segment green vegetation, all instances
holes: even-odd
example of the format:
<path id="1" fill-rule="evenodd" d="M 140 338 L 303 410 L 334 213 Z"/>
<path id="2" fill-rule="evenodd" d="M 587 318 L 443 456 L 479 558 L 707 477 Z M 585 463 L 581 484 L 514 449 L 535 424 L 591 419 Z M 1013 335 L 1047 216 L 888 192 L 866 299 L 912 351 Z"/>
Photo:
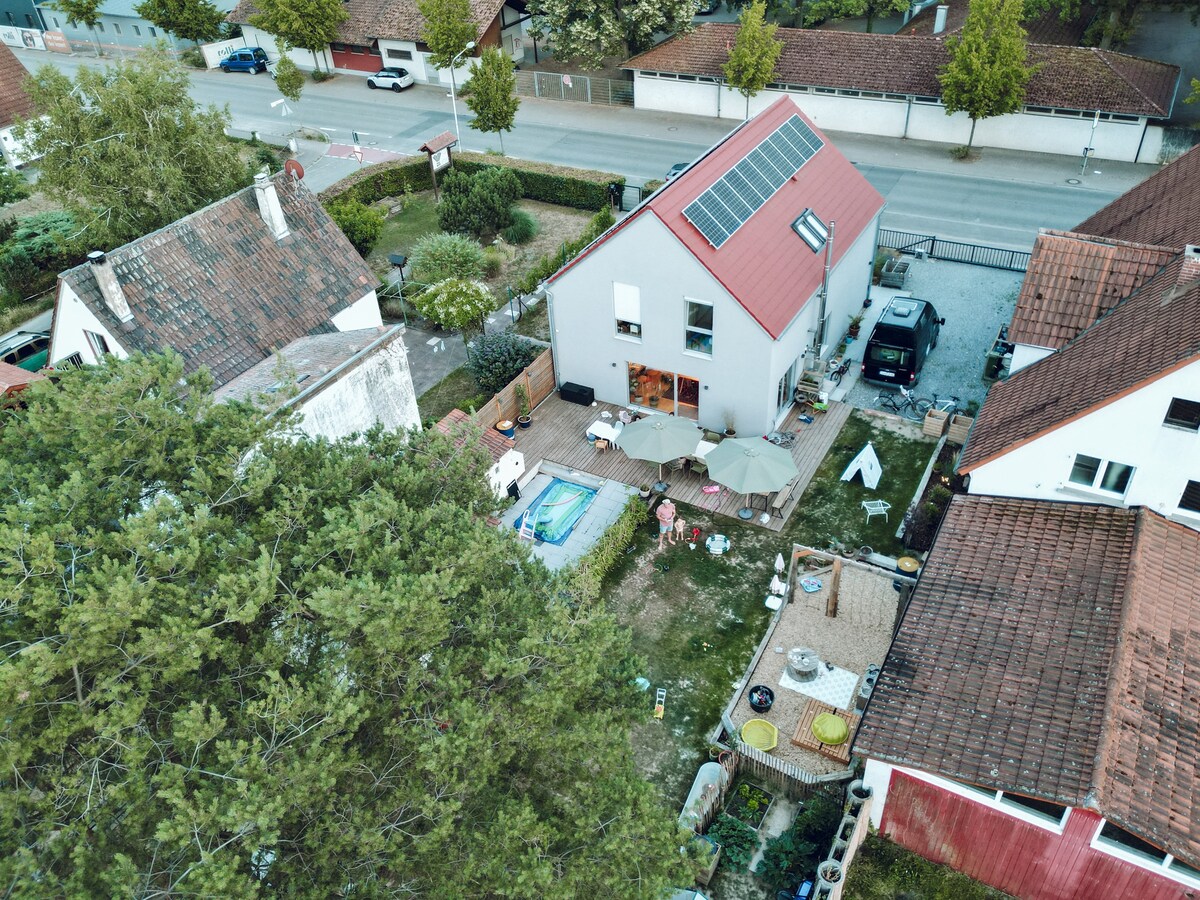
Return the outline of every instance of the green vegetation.
<path id="1" fill-rule="evenodd" d="M 825 857 L 842 817 L 842 806 L 823 794 L 817 794 L 804 805 L 786 832 L 769 840 L 755 873 L 774 888 L 794 887 L 807 875 L 814 871 L 818 862 Z"/>
<path id="2" fill-rule="evenodd" d="M 401 212 L 386 219 L 377 244 L 377 251 L 372 261 L 385 265 L 387 253 L 398 252 L 410 257 L 415 247 L 422 238 L 438 232 L 437 217 L 437 206 L 431 193 L 422 193 L 408 197 Z"/>
<path id="3" fill-rule="evenodd" d="M 855 855 L 850 869 L 844 895 L 845 900 L 960 900 L 1011 900 L 1009 895 L 986 886 L 945 866 L 933 863 L 899 846 L 882 835 L 871 833 Z"/>
<path id="4" fill-rule="evenodd" d="M 649 518 L 649 508 L 640 497 L 630 497 L 620 516 L 598 541 L 572 569 L 568 579 L 569 590 L 577 600 L 592 602 L 601 598 L 601 587 L 605 578 L 621 558 L 637 531 Z"/>
<path id="5" fill-rule="evenodd" d="M 217 8 L 210 0 L 143 0 L 133 7 L 137 14 L 162 29 L 185 41 L 203 43 L 218 39 L 226 30 L 225 17 L 228 13 Z"/>
<path id="6" fill-rule="evenodd" d="M 30 193 L 30 187 L 23 174 L 5 165 L 0 171 L 0 205 L 6 205 L 28 197 Z"/>
<path id="7" fill-rule="evenodd" d="M 449 278 L 479 279 L 484 271 L 483 250 L 477 241 L 460 234 L 437 233 L 427 235 L 419 239 L 409 255 L 413 282 L 425 285 L 431 285 Z"/>
<path id="8" fill-rule="evenodd" d="M 467 44 L 478 39 L 478 29 L 472 18 L 469 0 L 417 0 L 417 8 L 425 21 L 422 36 L 430 51 L 429 61 L 438 69 L 450 68 L 454 57 L 466 50 Z M 470 53 L 464 53 L 464 58 L 469 58 Z"/>
<path id="9" fill-rule="evenodd" d="M 512 130 L 520 100 L 516 93 L 516 80 L 512 57 L 501 49 L 493 47 L 484 50 L 469 80 L 461 89 L 468 108 L 476 115 L 471 124 L 478 131 L 497 134 L 500 142 L 500 151 L 503 155 L 503 132 Z"/>
<path id="10" fill-rule="evenodd" d="M 349 16 L 342 0 L 256 0 L 255 7 L 259 11 L 250 17 L 250 24 L 271 34 L 287 48 L 297 48 L 311 51 L 315 73 L 320 70 L 320 59 L 317 55 L 318 51 L 323 51 L 329 43 L 338 39 L 338 28 Z"/>
<path id="11" fill-rule="evenodd" d="M 471 174 L 453 170 L 443 182 L 441 202 L 438 209 L 438 221 L 442 231 L 491 237 L 513 223 L 512 205 L 521 197 L 521 184 L 512 170 L 500 168 L 487 168 Z"/>
<path id="12" fill-rule="evenodd" d="M 759 844 L 757 831 L 742 821 L 722 812 L 716 818 L 707 833 L 708 837 L 720 844 L 723 850 L 719 867 L 735 872 L 747 872 L 750 861 L 757 850 Z"/>
<path id="13" fill-rule="evenodd" d="M 418 409 L 422 422 L 428 425 L 441 419 L 455 408 L 468 412 L 473 412 L 487 402 L 491 394 L 483 391 L 476 382 L 467 368 L 463 366 L 453 371 L 418 398 Z"/>
<path id="14" fill-rule="evenodd" d="M 528 7 L 540 36 L 546 37 L 553 46 L 556 58 L 575 61 L 585 68 L 599 68 L 605 57 L 619 55 L 623 59 L 652 46 L 658 33 L 673 34 L 689 30 L 698 5 L 696 0 L 532 0 Z"/>
<path id="15" fill-rule="evenodd" d="M 512 223 L 502 231 L 502 238 L 510 244 L 519 245 L 527 244 L 536 236 L 538 229 L 536 221 L 530 214 L 522 210 L 514 209 L 512 213 Z"/>
<path id="16" fill-rule="evenodd" d="M 288 55 L 283 55 L 275 65 L 275 85 L 284 97 L 294 102 L 298 102 L 301 98 L 305 82 L 305 75 Z"/>
<path id="17" fill-rule="evenodd" d="M 353 199 L 347 199 L 329 204 L 327 211 L 361 256 L 367 257 L 378 242 L 382 234 L 385 220 L 384 214 L 376 208 L 367 206 Z"/>
<path id="18" fill-rule="evenodd" d="M 86 252 L 78 237 L 78 225 L 72 213 L 61 211 L 52 211 L 0 222 L 0 281 L 3 285 L 2 301 L 5 306 L 14 307 L 26 300 L 53 288 L 59 272 L 83 261 Z"/>
<path id="19" fill-rule="evenodd" d="M 773 74 L 784 44 L 774 36 L 779 25 L 765 23 L 765 0 L 755 0 L 739 15 L 739 28 L 728 58 L 723 67 L 723 72 L 727 83 L 738 90 L 746 99 L 746 114 L 749 118 L 749 100 L 773 80 Z"/>
<path id="20" fill-rule="evenodd" d="M 543 352 L 543 348 L 507 331 L 482 335 L 474 340 L 467 368 L 480 386 L 488 395 L 497 393 L 515 378 Z"/>
<path id="21" fill-rule="evenodd" d="M 413 302 L 422 316 L 437 326 L 451 330 L 477 332 L 482 331 L 484 317 L 495 308 L 495 299 L 487 285 L 479 281 L 451 278 L 434 284 L 416 295 Z"/>

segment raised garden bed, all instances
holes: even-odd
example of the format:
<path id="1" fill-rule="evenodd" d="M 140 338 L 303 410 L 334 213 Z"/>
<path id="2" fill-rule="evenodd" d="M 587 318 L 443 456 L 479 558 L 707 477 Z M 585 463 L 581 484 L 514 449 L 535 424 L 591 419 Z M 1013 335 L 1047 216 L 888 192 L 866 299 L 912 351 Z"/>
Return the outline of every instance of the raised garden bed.
<path id="1" fill-rule="evenodd" d="M 742 781 L 732 792 L 724 812 L 757 830 L 765 819 L 773 799 L 773 795 L 759 787 Z"/>

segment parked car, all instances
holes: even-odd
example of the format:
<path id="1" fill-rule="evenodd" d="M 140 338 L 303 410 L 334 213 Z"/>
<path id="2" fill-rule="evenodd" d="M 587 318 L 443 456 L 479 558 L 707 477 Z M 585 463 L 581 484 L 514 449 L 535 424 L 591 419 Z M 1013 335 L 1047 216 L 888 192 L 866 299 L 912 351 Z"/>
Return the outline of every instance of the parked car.
<path id="1" fill-rule="evenodd" d="M 397 93 L 414 84 L 414 78 L 406 69 L 395 67 L 389 67 L 382 69 L 367 79 L 367 87 L 372 90 L 380 88 L 389 89 Z"/>
<path id="2" fill-rule="evenodd" d="M 933 305 L 927 301 L 916 298 L 895 297 L 882 312 L 866 344 L 861 372 L 864 378 L 869 381 L 908 387 L 916 383 L 928 355 L 937 344 L 941 325 L 945 324 L 945 318 L 939 318 Z"/>
<path id="3" fill-rule="evenodd" d="M 260 47 L 249 47 L 233 51 L 219 63 L 222 72 L 243 71 L 255 74 L 267 71 L 269 62 L 266 52 Z"/>
<path id="4" fill-rule="evenodd" d="M 0 361 L 17 366 L 27 371 L 37 371 L 46 366 L 50 341 L 50 334 L 43 332 L 16 331 L 0 339 Z"/>
<path id="5" fill-rule="evenodd" d="M 668 181 L 672 180 L 683 172 L 687 168 L 689 164 L 685 163 L 678 163 L 671 166 L 665 176 L 664 181 Z"/>

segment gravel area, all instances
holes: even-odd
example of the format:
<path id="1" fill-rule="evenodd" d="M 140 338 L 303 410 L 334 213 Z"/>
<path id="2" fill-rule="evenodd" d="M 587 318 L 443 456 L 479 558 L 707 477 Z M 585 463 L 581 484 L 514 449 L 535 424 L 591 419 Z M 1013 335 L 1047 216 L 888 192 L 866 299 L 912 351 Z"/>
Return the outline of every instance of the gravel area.
<path id="1" fill-rule="evenodd" d="M 911 296 L 931 301 L 946 324 L 941 330 L 938 345 L 928 358 L 918 382 L 918 393 L 922 398 L 958 396 L 962 407 L 972 400 L 982 405 L 988 386 L 982 379 L 985 356 L 990 349 L 1000 326 L 1010 321 L 1024 273 L 1007 271 L 936 260 L 917 260 L 905 257 L 911 264 L 909 280 L 904 291 L 875 287 L 870 290 L 873 303 L 863 324 L 860 339 L 848 347 L 855 380 L 845 392 L 845 401 L 859 408 L 878 408 L 874 398 L 890 389 L 884 386 L 857 381 L 857 375 L 865 342 L 880 312 L 894 295 Z M 834 399 L 842 399 L 836 391 Z"/>

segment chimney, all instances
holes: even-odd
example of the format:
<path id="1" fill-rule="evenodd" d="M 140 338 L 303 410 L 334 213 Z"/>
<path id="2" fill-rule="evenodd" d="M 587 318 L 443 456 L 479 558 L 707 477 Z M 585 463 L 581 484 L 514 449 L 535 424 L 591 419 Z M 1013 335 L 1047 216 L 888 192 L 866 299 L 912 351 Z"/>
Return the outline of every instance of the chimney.
<path id="1" fill-rule="evenodd" d="M 290 233 L 275 186 L 268 175 L 260 173 L 255 176 L 254 183 L 254 190 L 260 213 L 275 240 L 280 240 Z"/>
<path id="2" fill-rule="evenodd" d="M 940 5 L 936 7 L 935 19 L 933 29 L 933 34 L 939 34 L 945 31 L 947 20 L 947 16 L 949 7 L 946 5 Z"/>
<path id="3" fill-rule="evenodd" d="M 112 266 L 105 252 L 97 250 L 89 253 L 88 257 L 93 273 L 106 305 L 115 316 L 122 322 L 129 322 L 134 318 Z"/>

